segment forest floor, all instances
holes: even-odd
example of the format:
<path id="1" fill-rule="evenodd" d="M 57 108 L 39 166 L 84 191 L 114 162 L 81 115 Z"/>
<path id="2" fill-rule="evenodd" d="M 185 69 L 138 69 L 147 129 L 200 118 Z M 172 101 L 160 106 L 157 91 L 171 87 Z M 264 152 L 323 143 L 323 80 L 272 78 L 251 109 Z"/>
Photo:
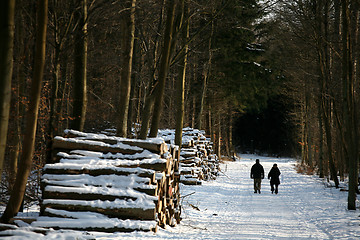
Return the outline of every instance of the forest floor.
<path id="1" fill-rule="evenodd" d="M 222 174 L 214 181 L 205 182 L 198 186 L 182 186 L 183 208 L 182 215 L 183 219 L 179 225 L 175 227 L 159 228 L 157 233 L 134 232 L 130 233 L 104 233 L 65 231 L 50 231 L 47 236 L 31 233 L 24 227 L 13 232 L 14 235 L 10 239 L 43 239 L 248 239 L 360 239 L 360 211 L 347 211 L 347 192 L 331 187 L 327 182 L 312 175 L 303 175 L 296 172 L 295 167 L 296 162 L 292 159 L 262 157 L 251 155 L 242 155 L 239 161 L 222 164 Z M 271 194 L 269 182 L 266 178 L 263 181 L 261 194 L 254 194 L 253 187 L 253 181 L 250 177 L 250 169 L 257 157 L 261 160 L 266 176 L 273 164 L 277 163 L 281 173 L 280 179 L 279 194 Z"/>

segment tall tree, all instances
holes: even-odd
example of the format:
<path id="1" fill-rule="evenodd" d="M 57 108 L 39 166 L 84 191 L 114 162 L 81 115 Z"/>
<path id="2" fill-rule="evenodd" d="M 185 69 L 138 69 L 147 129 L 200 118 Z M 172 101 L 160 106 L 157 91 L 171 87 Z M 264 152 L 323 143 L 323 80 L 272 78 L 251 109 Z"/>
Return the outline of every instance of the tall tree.
<path id="1" fill-rule="evenodd" d="M 39 0 L 37 7 L 37 20 L 36 43 L 33 78 L 31 85 L 31 91 L 30 100 L 26 117 L 26 124 L 22 155 L 21 155 L 19 167 L 13 190 L 5 210 L 1 218 L 1 222 L 8 222 L 12 217 L 16 215 L 20 208 L 25 192 L 27 180 L 31 169 L 34 149 L 39 106 L 42 83 L 45 61 L 46 33 L 47 25 L 48 0 Z"/>
<path id="2" fill-rule="evenodd" d="M 72 128 L 78 130 L 82 131 L 84 127 L 86 117 L 87 99 L 87 44 L 87 4 L 87 0 L 81 0 L 81 3 L 76 13 L 78 21 L 78 26 L 77 31 L 75 35 L 75 52 L 74 71 L 73 92 L 74 96 L 73 111 L 73 115 Z"/>
<path id="3" fill-rule="evenodd" d="M 153 113 L 150 132 L 148 137 L 156 137 L 158 132 L 163 103 L 165 85 L 169 70 L 170 63 L 171 49 L 172 40 L 173 34 L 173 27 L 175 15 L 176 0 L 170 0 L 168 4 L 167 18 L 166 23 L 164 37 L 164 43 L 163 48 L 160 65 L 159 74 L 156 90 L 156 97 L 154 103 L 156 107 L 153 109 Z"/>
<path id="4" fill-rule="evenodd" d="M 148 53 L 146 55 L 148 63 L 151 66 L 148 73 L 151 77 L 150 83 L 148 89 L 145 94 L 145 98 L 144 105 L 142 112 L 141 121 L 141 127 L 140 132 L 138 137 L 141 139 L 146 139 L 148 133 L 152 111 L 154 107 L 154 103 L 156 95 L 156 89 L 158 86 L 158 81 L 156 81 L 155 70 L 158 65 L 158 57 L 160 50 L 160 41 L 159 34 L 156 33 L 153 46 L 153 51 L 147 51 Z M 160 32 L 163 27 L 163 19 L 165 16 L 166 0 L 162 0 L 161 3 L 160 13 L 158 19 L 159 19 L 156 32 Z M 146 40 L 142 40 L 146 43 L 146 48 L 148 48 L 150 44 Z"/>
<path id="5" fill-rule="evenodd" d="M 350 16 L 350 0 L 342 0 L 342 19 L 343 33 L 342 37 L 343 45 L 343 93 L 344 115 L 345 135 L 347 158 L 349 173 L 349 182 L 348 205 L 348 210 L 356 210 L 356 193 L 358 174 L 358 133 L 357 135 L 358 128 L 356 122 L 355 95 L 354 94 L 355 88 L 354 84 L 355 82 L 353 69 L 352 50 Z"/>
<path id="6" fill-rule="evenodd" d="M 187 64 L 188 46 L 190 19 L 188 19 L 189 11 L 188 0 L 182 0 L 181 4 L 183 11 L 183 20 L 185 24 L 182 31 L 183 38 L 185 43 L 183 56 L 181 57 L 180 62 L 179 71 L 179 75 L 176 81 L 176 108 L 177 106 L 176 115 L 175 139 L 175 144 L 181 148 L 182 142 L 182 133 L 184 118 L 184 97 L 186 73 Z"/>
<path id="7" fill-rule="evenodd" d="M 0 178 L 1 178 L 3 167 L 7 138 L 9 115 L 11 96 L 11 83 L 13 68 L 13 57 L 14 25 L 15 0 L 5 0 L 0 3 L 0 60 Z"/>
<path id="8" fill-rule="evenodd" d="M 214 23 L 212 20 L 211 25 L 211 27 L 210 36 L 208 40 L 207 53 L 207 60 L 203 67 L 203 70 L 201 76 L 201 88 L 199 105 L 195 124 L 195 128 L 199 129 L 203 129 L 203 116 L 205 105 L 205 99 L 207 91 L 208 80 L 210 73 L 213 56 L 212 51 L 213 51 L 212 47 L 212 43 L 214 30 Z"/>
<path id="9" fill-rule="evenodd" d="M 339 181 L 337 175 L 337 170 L 334 162 L 333 149 L 333 143 L 332 139 L 333 134 L 332 125 L 332 116 L 334 115 L 332 112 L 332 101 L 330 97 L 333 95 L 330 91 L 329 87 L 330 83 L 330 59 L 329 36 L 329 26 L 328 22 L 329 12 L 329 5 L 328 1 L 323 1 L 321 0 L 316 2 L 316 12 L 315 17 L 316 25 L 315 34 L 318 57 L 319 76 L 320 96 L 320 109 L 321 115 L 325 129 L 326 142 L 327 144 L 330 173 L 336 187 L 340 186 L 339 185 Z"/>
<path id="10" fill-rule="evenodd" d="M 71 28 L 74 23 L 74 13 L 78 10 L 74 10 L 69 13 L 69 10 L 65 7 L 70 8 L 70 4 L 63 1 L 53 0 L 51 6 L 49 9 L 49 19 L 52 20 L 49 24 L 50 28 L 49 27 L 50 36 L 52 35 L 53 54 L 52 55 L 52 79 L 51 86 L 50 109 L 48 129 L 47 158 L 47 163 L 51 163 L 52 159 L 52 154 L 51 150 L 54 136 L 60 133 L 61 125 L 61 121 L 60 119 L 62 100 L 61 92 L 65 90 L 64 83 L 61 82 L 61 69 L 62 65 L 61 60 L 62 60 L 61 56 L 66 48 L 66 43 L 69 37 L 69 33 Z"/>
<path id="11" fill-rule="evenodd" d="M 131 86 L 131 77 L 133 56 L 135 33 L 135 8 L 136 0 L 129 0 L 125 2 L 125 10 L 122 14 L 121 28 L 123 35 L 121 41 L 121 46 L 122 52 L 121 57 L 122 65 L 121 69 L 120 90 L 119 88 L 120 101 L 118 105 L 118 116 L 117 131 L 117 135 L 121 137 L 127 137 L 127 125 L 128 119 L 129 105 Z"/>

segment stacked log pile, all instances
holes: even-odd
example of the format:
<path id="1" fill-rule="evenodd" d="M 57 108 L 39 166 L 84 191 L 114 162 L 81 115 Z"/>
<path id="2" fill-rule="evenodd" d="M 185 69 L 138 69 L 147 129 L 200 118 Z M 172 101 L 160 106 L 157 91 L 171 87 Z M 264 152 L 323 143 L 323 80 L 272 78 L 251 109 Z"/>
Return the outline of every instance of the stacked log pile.
<path id="1" fill-rule="evenodd" d="M 43 168 L 42 185 L 43 197 L 41 205 L 41 217 L 31 225 L 42 227 L 50 227 L 54 228 L 112 232 L 117 231 L 156 231 L 157 226 L 176 225 L 180 220 L 179 161 L 179 155 L 178 148 L 174 147 L 169 149 L 163 139 L 137 140 L 121 138 L 99 134 L 91 134 L 71 130 L 67 130 L 64 137 L 55 137 L 53 144 L 53 164 L 48 164 Z"/>
<path id="2" fill-rule="evenodd" d="M 214 179 L 218 176 L 219 170 L 219 159 L 216 154 L 214 154 L 211 140 L 205 137 L 205 131 L 201 131 L 197 129 L 189 128 L 183 128 L 183 137 L 180 155 L 180 182 L 186 185 L 200 185 L 202 182 L 202 180 L 207 180 Z M 164 138 L 166 142 L 173 144 L 174 142 L 174 130 L 162 130 L 158 136 Z"/>

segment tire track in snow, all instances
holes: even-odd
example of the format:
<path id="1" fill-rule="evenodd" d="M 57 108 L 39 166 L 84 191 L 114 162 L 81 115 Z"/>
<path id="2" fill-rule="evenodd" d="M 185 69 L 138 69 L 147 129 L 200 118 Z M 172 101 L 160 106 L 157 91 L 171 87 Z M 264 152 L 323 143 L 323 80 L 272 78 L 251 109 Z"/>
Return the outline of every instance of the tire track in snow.
<path id="1" fill-rule="evenodd" d="M 311 186 L 314 183 L 310 181 L 304 176 L 293 173 L 296 171 L 292 168 L 286 170 L 293 176 L 288 180 L 290 180 L 286 187 L 289 191 L 286 191 L 286 196 L 287 200 L 282 202 L 292 209 L 293 215 L 299 219 L 299 222 L 302 222 L 306 227 L 311 235 L 309 235 L 309 238 L 322 239 L 333 239 L 333 236 L 323 227 L 314 220 L 308 213 L 309 213 L 308 209 L 315 209 L 317 206 L 307 198 L 304 195 L 312 193 L 309 190 L 305 191 L 298 191 L 302 188 Z M 325 234 L 326 236 L 320 237 L 312 231 L 309 230 L 314 228 L 317 229 L 321 233 Z M 313 187 L 310 187 L 310 190 L 313 190 Z"/>

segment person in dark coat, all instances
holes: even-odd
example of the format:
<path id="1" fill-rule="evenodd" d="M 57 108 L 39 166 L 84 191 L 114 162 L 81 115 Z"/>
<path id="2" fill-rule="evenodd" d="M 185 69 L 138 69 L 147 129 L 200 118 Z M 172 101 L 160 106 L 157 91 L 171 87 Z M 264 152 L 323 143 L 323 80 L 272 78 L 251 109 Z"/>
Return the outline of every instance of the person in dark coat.
<path id="1" fill-rule="evenodd" d="M 268 179 L 270 180 L 271 190 L 271 191 L 273 194 L 275 189 L 275 194 L 278 194 L 278 185 L 280 184 L 280 180 L 279 177 L 281 173 L 280 172 L 279 167 L 278 169 L 277 164 L 274 164 L 272 168 L 268 174 Z"/>
<path id="2" fill-rule="evenodd" d="M 261 191 L 261 182 L 264 177 L 264 169 L 262 165 L 260 164 L 259 159 L 256 159 L 256 163 L 252 166 L 251 171 L 250 177 L 253 179 L 254 179 L 254 193 L 257 193 L 257 191 L 260 195 Z"/>

